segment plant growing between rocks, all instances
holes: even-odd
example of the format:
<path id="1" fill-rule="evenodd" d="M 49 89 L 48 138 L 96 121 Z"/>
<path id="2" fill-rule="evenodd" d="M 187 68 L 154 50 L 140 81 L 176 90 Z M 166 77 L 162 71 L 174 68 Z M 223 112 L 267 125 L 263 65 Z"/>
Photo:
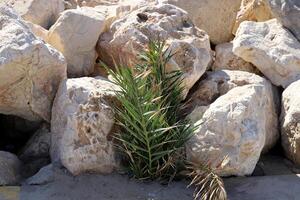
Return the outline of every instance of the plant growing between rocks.
<path id="1" fill-rule="evenodd" d="M 133 68 L 125 67 L 116 67 L 115 71 L 108 69 L 109 74 L 112 76 L 114 83 L 120 87 L 120 91 L 116 91 L 117 97 L 121 105 L 114 105 L 117 123 L 121 128 L 119 132 L 114 135 L 117 142 L 117 146 L 124 158 L 128 172 L 132 174 L 135 178 L 142 180 L 172 180 L 178 173 L 183 171 L 185 165 L 184 152 L 184 144 L 193 134 L 196 127 L 187 120 L 179 119 L 179 114 L 183 106 L 182 100 L 182 71 L 176 71 L 168 72 L 166 66 L 172 55 L 168 49 L 165 50 L 165 43 L 158 41 L 151 41 L 148 46 L 148 50 L 142 54 L 140 58 L 142 62 Z M 226 193 L 224 189 L 222 180 L 207 167 L 202 169 L 191 165 L 188 170 L 193 178 L 192 184 L 197 188 L 194 195 L 195 199 L 226 199 Z"/>

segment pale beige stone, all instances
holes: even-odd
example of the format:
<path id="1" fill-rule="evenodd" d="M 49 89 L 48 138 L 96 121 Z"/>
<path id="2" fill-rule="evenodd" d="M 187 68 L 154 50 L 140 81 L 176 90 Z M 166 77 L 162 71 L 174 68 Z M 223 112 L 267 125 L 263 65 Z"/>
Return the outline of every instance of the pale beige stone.
<path id="1" fill-rule="evenodd" d="M 300 79 L 300 43 L 296 38 L 275 19 L 264 22 L 254 22 L 246 21 L 241 24 L 233 41 L 233 53 L 246 61 L 250 62 L 258 68 L 274 85 L 286 88 L 289 84 L 299 79 Z"/>
<path id="2" fill-rule="evenodd" d="M 0 91 L 0 113 L 11 115 L 15 115 L 32 121 L 37 121 L 44 120 L 49 121 L 50 119 L 52 103 L 60 81 L 66 78 L 66 63 L 63 55 L 49 45 L 36 37 L 30 30 L 24 21 L 15 14 L 12 9 L 3 6 L 0 10 L 0 20 L 2 24 L 0 32 Z"/>
<path id="3" fill-rule="evenodd" d="M 111 31 L 105 33 L 100 37 L 97 48 L 100 59 L 110 66 L 114 66 L 114 61 L 119 65 L 132 67 L 139 62 L 138 57 L 141 52 L 145 51 L 150 40 L 155 40 L 159 38 L 166 41 L 166 45 L 172 53 L 176 53 L 171 59 L 168 64 L 168 70 L 182 70 L 184 74 L 183 84 L 184 88 L 184 97 L 188 93 L 189 89 L 195 84 L 210 65 L 212 60 L 209 38 L 205 32 L 195 27 L 188 17 L 186 12 L 172 5 L 162 4 L 164 5 L 149 6 L 143 7 L 123 17 L 111 25 Z"/>
<path id="4" fill-rule="evenodd" d="M 252 21 L 261 22 L 269 20 L 273 18 L 274 18 L 269 4 L 268 0 L 242 0 L 241 6 L 236 18 L 235 24 L 232 31 L 233 34 L 236 34 L 236 32 L 240 24 L 244 21 Z"/>
<path id="5" fill-rule="evenodd" d="M 209 163 L 211 168 L 216 169 L 217 173 L 222 176 L 238 176 L 251 175 L 258 161 L 267 139 L 267 127 L 269 116 L 270 98 L 269 89 L 262 85 L 256 84 L 244 85 L 246 86 L 235 87 L 212 103 L 203 115 L 202 119 L 196 122 L 199 126 L 194 135 L 186 144 L 187 154 L 187 159 L 195 164 Z"/>
<path id="6" fill-rule="evenodd" d="M 69 79 L 61 83 L 52 110 L 51 131 L 52 135 L 51 154 L 52 162 L 56 163 L 60 163 L 68 169 L 72 174 L 76 175 L 88 172 L 105 173 L 111 173 L 117 166 L 113 142 L 111 136 L 114 125 L 114 115 L 112 107 L 112 103 L 116 102 L 114 90 L 118 89 L 113 83 L 101 77 L 95 78 L 84 77 L 84 78 Z"/>
<path id="7" fill-rule="evenodd" d="M 159 0 L 160 2 L 172 4 L 177 6 L 187 11 L 190 17 L 193 21 L 197 27 L 207 32 L 209 36 L 212 43 L 217 44 L 228 42 L 233 39 L 232 30 L 236 17 L 238 11 L 242 0 Z"/>
<path id="8" fill-rule="evenodd" d="M 51 27 L 51 25 L 55 23 L 55 22 L 59 16 L 60 13 L 65 9 L 63 0 L 8 0 L 8 4 L 12 6 L 22 18 L 33 23 L 41 26 L 47 29 Z"/>
<path id="9" fill-rule="evenodd" d="M 300 166 L 300 157 L 299 153 L 300 149 L 300 91 L 300 80 L 298 80 L 285 89 L 282 95 L 282 99 L 281 122 L 281 140 L 282 146 L 287 157 L 296 164 Z"/>
<path id="10" fill-rule="evenodd" d="M 97 43 L 98 38 L 103 31 L 105 27 L 105 17 L 101 14 L 92 8 L 86 7 L 81 8 L 68 10 L 62 13 L 60 17 L 54 25 L 50 28 L 48 35 L 48 42 L 57 49 L 62 52 L 66 59 L 68 64 L 67 72 L 69 77 L 78 77 L 90 75 L 94 71 L 94 67 L 97 56 L 95 48 Z"/>
<path id="11" fill-rule="evenodd" d="M 253 73 L 259 74 L 259 70 L 254 66 L 250 63 L 245 61 L 241 58 L 237 57 L 232 51 L 233 45 L 232 43 L 224 43 L 216 46 L 215 51 L 216 55 L 215 57 L 215 61 L 212 67 L 214 71 L 225 69 L 230 70 L 236 70 L 245 71 Z"/>

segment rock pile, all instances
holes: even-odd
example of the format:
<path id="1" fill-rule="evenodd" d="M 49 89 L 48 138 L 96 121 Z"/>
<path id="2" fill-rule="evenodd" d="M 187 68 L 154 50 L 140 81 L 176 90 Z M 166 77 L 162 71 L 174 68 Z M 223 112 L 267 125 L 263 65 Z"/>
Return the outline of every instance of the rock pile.
<path id="1" fill-rule="evenodd" d="M 280 138 L 286 157 L 300 166 L 300 100 L 300 5 L 298 0 L 225 0 L 220 3 L 216 0 L 133 0 L 65 0 L 4 0 L 0 4 L 0 124 L 6 124 L 5 116 L 12 115 L 11 122 L 16 123 L 21 119 L 26 122 L 15 126 L 12 130 L 0 134 L 5 140 L 0 141 L 0 185 L 9 185 L 18 183 L 51 162 L 53 166 L 64 166 L 74 175 L 89 172 L 110 173 L 120 166 L 112 137 L 116 127 L 112 105 L 117 102 L 114 90 L 119 89 L 98 69 L 101 62 L 114 69 L 115 65 L 131 67 L 138 62 L 139 53 L 147 48 L 149 42 L 158 38 L 165 40 L 169 52 L 176 52 L 168 64 L 168 70 L 183 70 L 184 99 L 188 103 L 183 115 L 199 126 L 194 135 L 186 144 L 187 159 L 196 163 L 209 162 L 213 168 L 218 168 L 218 173 L 223 176 L 235 176 L 251 175 L 261 155 L 271 150 Z M 6 144 L 12 140 L 23 139 L 17 145 Z M 23 169 L 31 173 L 22 174 Z M 28 131 L 19 131 L 21 127 Z"/>

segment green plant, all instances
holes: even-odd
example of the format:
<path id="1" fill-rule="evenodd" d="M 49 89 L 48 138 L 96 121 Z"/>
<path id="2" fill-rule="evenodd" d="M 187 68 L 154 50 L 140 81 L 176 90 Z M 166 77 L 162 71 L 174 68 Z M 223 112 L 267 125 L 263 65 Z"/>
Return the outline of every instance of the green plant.
<path id="1" fill-rule="evenodd" d="M 168 72 L 166 68 L 168 61 L 173 57 L 168 49 L 164 50 L 165 42 L 150 42 L 147 51 L 140 55 L 141 63 L 132 68 L 126 67 L 116 67 L 115 71 L 107 69 L 115 84 L 119 86 L 120 90 L 116 91 L 117 98 L 121 105 L 116 105 L 115 108 L 116 119 L 121 129 L 115 135 L 117 146 L 124 157 L 129 171 L 136 178 L 144 180 L 151 179 L 149 180 L 164 178 L 172 179 L 179 170 L 179 166 L 185 164 L 184 155 L 183 156 L 185 142 L 192 136 L 196 127 L 186 120 L 182 120 L 178 117 L 182 107 L 182 72 L 178 71 L 174 71 Z M 193 180 L 190 184 L 196 186 L 194 197 L 201 200 L 214 200 L 216 196 L 221 197 L 220 200 L 226 199 L 226 194 L 222 180 L 207 167 L 205 165 L 196 167 L 194 165 L 190 169 Z"/>
<path id="2" fill-rule="evenodd" d="M 120 91 L 117 91 L 117 97 L 121 105 L 115 107 L 117 121 L 121 127 L 121 131 L 114 136 L 118 142 L 118 146 L 123 153 L 125 153 L 125 158 L 128 162 L 129 169 L 137 179 L 145 179 L 170 178 L 176 173 L 176 163 L 181 159 L 178 159 L 186 141 L 189 139 L 193 132 L 193 126 L 183 120 L 178 119 L 177 115 L 181 106 L 181 95 L 182 91 L 181 82 L 181 72 L 178 71 L 166 72 L 166 64 L 172 56 L 168 50 L 164 50 L 164 42 L 149 42 L 148 51 L 141 55 L 141 63 L 134 68 L 122 67 L 117 67 L 115 72 L 109 69 L 109 74 L 112 75 L 114 82 L 120 87 Z"/>

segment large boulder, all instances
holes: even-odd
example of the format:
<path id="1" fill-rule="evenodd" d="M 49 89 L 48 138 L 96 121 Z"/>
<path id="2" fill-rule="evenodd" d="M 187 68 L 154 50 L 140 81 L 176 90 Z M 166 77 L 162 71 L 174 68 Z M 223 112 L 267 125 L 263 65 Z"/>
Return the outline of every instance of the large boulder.
<path id="1" fill-rule="evenodd" d="M 271 103 L 268 88 L 259 84 L 251 84 L 234 88 L 224 95 L 220 97 L 210 105 L 203 115 L 202 119 L 195 123 L 200 125 L 186 145 L 187 153 L 187 159 L 192 162 L 198 164 L 202 164 L 206 162 L 210 163 L 210 167 L 216 170 L 217 173 L 222 176 L 229 176 L 233 175 L 238 176 L 251 175 L 258 161 L 267 139 L 267 125 L 270 117 L 269 108 Z"/>
<path id="2" fill-rule="evenodd" d="M 114 127 L 114 115 L 112 107 L 112 103 L 116 103 L 115 93 L 112 91 L 118 89 L 115 85 L 109 81 L 100 77 L 96 78 L 91 78 L 85 77 L 83 78 L 69 79 L 61 83 L 53 105 L 51 125 L 52 141 L 50 153 L 51 152 L 52 163 L 60 163 L 68 169 L 72 174 L 76 175 L 87 172 L 108 173 L 112 172 L 117 165 L 112 137 L 111 133 Z"/>
<path id="3" fill-rule="evenodd" d="M 12 6 L 22 18 L 33 23 L 41 26 L 47 29 L 51 27 L 55 22 L 59 16 L 60 13 L 65 9 L 64 4 L 64 0 L 8 0 L 8 4 Z"/>
<path id="4" fill-rule="evenodd" d="M 171 59 L 168 64 L 168 70 L 182 70 L 184 73 L 184 78 L 183 82 L 184 86 L 184 97 L 188 92 L 189 90 L 202 75 L 206 71 L 212 60 L 209 38 L 207 34 L 195 27 L 188 17 L 186 12 L 172 5 L 165 4 L 163 5 L 149 6 L 143 7 L 123 17 L 112 24 L 110 32 L 107 32 L 102 35 L 99 40 L 97 50 L 100 56 L 100 59 L 110 66 L 113 66 L 115 62 L 119 65 L 132 66 L 139 62 L 138 55 L 146 49 L 150 40 L 155 40 L 159 37 L 161 40 L 165 40 L 168 47 L 171 52 L 176 53 Z"/>
<path id="5" fill-rule="evenodd" d="M 259 85 L 264 87 L 266 96 L 264 97 L 267 103 L 261 111 L 268 115 L 265 122 L 265 131 L 266 141 L 263 148 L 264 153 L 271 149 L 275 145 L 279 138 L 278 125 L 279 102 L 278 93 L 276 89 L 272 87 L 272 84 L 266 79 L 254 74 L 246 72 L 241 71 L 223 70 L 218 71 L 214 72 L 208 72 L 206 78 L 199 82 L 194 86 L 195 90 L 189 97 L 188 103 L 185 110 L 189 117 L 194 123 L 200 120 L 205 112 L 214 101 L 234 88 L 243 86 L 248 85 Z"/>
<path id="6" fill-rule="evenodd" d="M 241 58 L 235 55 L 232 50 L 234 44 L 230 43 L 224 43 L 222 44 L 216 45 L 215 50 L 216 56 L 215 61 L 212 67 L 214 71 L 225 69 L 231 70 L 235 70 L 246 71 L 254 73 L 259 73 L 259 72 L 255 66 L 254 66 L 250 63 L 245 61 Z"/>
<path id="7" fill-rule="evenodd" d="M 53 46 L 61 52 L 62 52 L 66 59 L 68 64 L 67 72 L 69 77 L 78 77 L 90 75 L 94 70 L 94 66 L 97 55 L 95 48 L 97 41 L 105 26 L 105 18 L 103 14 L 101 14 L 92 8 L 84 7 L 85 8 L 74 9 L 68 10 L 63 12 L 55 24 L 50 28 L 48 35 L 48 43 Z"/>
<path id="8" fill-rule="evenodd" d="M 281 86 L 285 88 L 291 83 L 299 79 L 300 79 L 300 44 L 298 40 L 275 19 L 264 22 L 252 22 L 246 21 L 241 24 L 237 32 L 236 37 L 233 42 L 233 50 L 234 54 L 255 65 L 274 85 Z"/>
<path id="9" fill-rule="evenodd" d="M 268 0 L 242 0 L 241 6 L 236 18 L 235 24 L 233 28 L 233 34 L 235 34 L 240 24 L 244 21 L 252 21 L 261 22 L 269 20 L 273 18 L 273 13 L 272 15 L 271 9 L 269 5 Z"/>
<path id="10" fill-rule="evenodd" d="M 0 186 L 7 185 L 14 185 L 19 184 L 20 178 L 21 167 L 22 165 L 18 158 L 15 155 L 8 152 L 0 151 Z"/>
<path id="11" fill-rule="evenodd" d="M 102 1 L 94 7 L 96 11 L 101 13 L 105 15 L 105 31 L 109 31 L 110 27 L 113 22 L 117 20 L 134 10 L 136 10 L 144 6 L 152 4 L 155 4 L 155 0 L 115 0 L 117 1 L 111 0 L 111 2 L 103 1 L 105 2 Z"/>
<path id="12" fill-rule="evenodd" d="M 14 115 L 30 120 L 35 121 L 44 120 L 49 121 L 50 117 L 52 102 L 56 93 L 60 81 L 66 78 L 66 63 L 63 55 L 49 45 L 36 37 L 30 30 L 24 21 L 19 18 L 17 14 L 12 11 L 12 9 L 3 6 L 0 10 L 0 22 L 1 20 L 0 41 L 0 89 L 0 113 Z"/>
<path id="13" fill-rule="evenodd" d="M 288 87 L 284 91 L 282 95 L 282 100 L 281 123 L 281 132 L 282 146 L 284 150 L 287 157 L 295 163 L 300 166 L 300 110 L 300 80 L 293 83 Z"/>
<path id="14" fill-rule="evenodd" d="M 175 5 L 185 10 L 189 13 L 190 18 L 192 19 L 196 26 L 203 30 L 207 32 L 210 37 L 211 43 L 218 44 L 230 41 L 233 38 L 232 31 L 236 17 L 238 11 L 242 0 L 222 0 L 221 4 L 219 0 L 159 0 L 159 1 Z"/>
<path id="15" fill-rule="evenodd" d="M 298 0 L 269 0 L 269 2 L 272 12 L 277 19 L 282 23 L 284 27 L 288 28 L 296 37 L 300 42 L 300 1 Z"/>

